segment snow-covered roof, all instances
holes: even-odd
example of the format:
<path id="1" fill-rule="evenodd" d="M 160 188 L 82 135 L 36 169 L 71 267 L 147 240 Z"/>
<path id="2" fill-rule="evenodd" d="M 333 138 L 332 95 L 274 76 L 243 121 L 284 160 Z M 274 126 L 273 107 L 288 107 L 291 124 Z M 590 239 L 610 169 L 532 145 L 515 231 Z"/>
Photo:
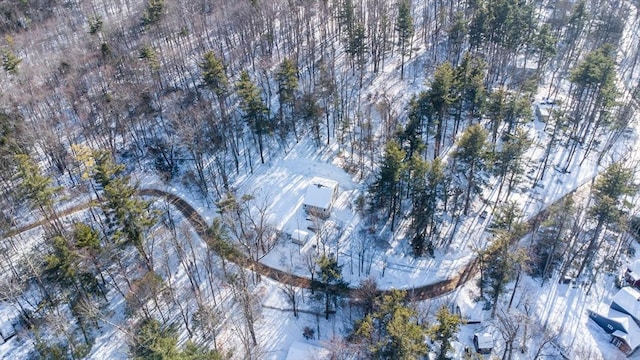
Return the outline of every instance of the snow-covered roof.
<path id="1" fill-rule="evenodd" d="M 543 119 L 539 119 L 544 121 L 545 120 L 551 115 L 551 111 L 555 108 L 555 103 L 552 101 L 546 100 L 544 100 L 538 104 L 536 104 L 536 110 L 539 116 L 543 117 Z"/>
<path id="2" fill-rule="evenodd" d="M 640 259 L 637 259 L 627 265 L 627 274 L 634 278 L 635 279 L 640 279 Z"/>
<path id="3" fill-rule="evenodd" d="M 11 322 L 6 320 L 2 320 L 1 322 L 0 320 L 0 335 L 3 339 L 7 339 L 15 335 L 16 333 L 15 329 Z"/>
<path id="4" fill-rule="evenodd" d="M 640 333 L 630 334 L 628 334 L 618 330 L 616 330 L 610 335 L 623 339 L 629 345 L 632 351 L 636 349 L 640 344 Z M 637 324 L 636 327 L 637 329 Z"/>
<path id="5" fill-rule="evenodd" d="M 626 334 L 620 331 L 617 330 L 612 334 L 625 340 L 630 347 L 634 349 L 640 345 L 640 328 L 634 320 L 628 315 L 620 312 L 613 309 L 609 309 L 608 318 L 614 320 L 622 325 L 626 329 Z M 616 333 L 625 334 L 625 336 L 616 335 Z"/>
<path id="6" fill-rule="evenodd" d="M 606 317 L 612 320 L 621 324 L 625 329 L 629 329 L 630 327 L 630 323 L 634 323 L 633 319 L 628 315 L 618 311 L 611 309 L 610 309 Z"/>
<path id="7" fill-rule="evenodd" d="M 538 109 L 541 115 L 544 116 L 549 116 L 550 112 L 550 108 L 547 106 L 542 105 L 538 105 Z"/>
<path id="8" fill-rule="evenodd" d="M 481 349 L 489 349 L 493 348 L 493 338 L 491 334 L 487 333 L 477 333 L 473 335 L 477 338 L 478 348 Z"/>
<path id="9" fill-rule="evenodd" d="M 295 241 L 302 242 L 306 242 L 306 239 L 307 241 L 309 237 L 309 233 L 305 231 L 296 229 L 297 230 L 293 230 L 291 234 L 291 238 Z"/>
<path id="10" fill-rule="evenodd" d="M 324 178 L 314 177 L 311 182 L 311 184 L 307 187 L 304 202 L 305 205 L 312 206 L 323 209 L 329 209 L 333 200 L 334 192 L 338 186 L 338 182 Z"/>
<path id="11" fill-rule="evenodd" d="M 630 287 L 624 287 L 615 294 L 612 300 L 612 307 L 614 302 L 623 310 L 629 314 L 636 319 L 640 319 L 640 292 L 634 288 Z"/>
<path id="12" fill-rule="evenodd" d="M 327 349 L 317 346 L 306 343 L 295 341 L 289 348 L 287 355 L 286 360 L 320 360 L 329 359 L 329 352 Z"/>
<path id="13" fill-rule="evenodd" d="M 16 329 L 15 331 L 14 325 L 17 321 L 19 315 L 16 310 L 8 306 L 0 306 L 0 338 L 1 336 L 0 343 L 2 339 L 6 339 L 11 337 L 16 334 Z"/>

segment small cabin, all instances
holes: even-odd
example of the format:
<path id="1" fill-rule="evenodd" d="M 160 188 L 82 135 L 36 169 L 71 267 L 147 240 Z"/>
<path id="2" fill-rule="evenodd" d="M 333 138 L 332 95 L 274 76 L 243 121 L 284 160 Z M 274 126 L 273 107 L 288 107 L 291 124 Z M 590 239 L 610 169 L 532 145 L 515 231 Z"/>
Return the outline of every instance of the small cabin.
<path id="1" fill-rule="evenodd" d="M 540 104 L 536 105 L 536 114 L 539 121 L 546 123 L 548 122 L 550 117 L 551 111 L 550 112 L 551 108 L 548 105 L 544 104 Z"/>
<path id="2" fill-rule="evenodd" d="M 626 355 L 628 356 L 632 355 L 640 344 L 639 343 L 637 333 L 635 337 L 631 335 L 621 331 L 617 330 L 612 333 L 610 342 Z"/>
<path id="3" fill-rule="evenodd" d="M 311 184 L 307 187 L 303 203 L 303 207 L 307 213 L 325 219 L 330 217 L 333 204 L 337 196 L 338 190 L 338 182 L 332 180 L 316 177 L 311 180 Z"/>
<path id="4" fill-rule="evenodd" d="M 627 267 L 624 276 L 625 281 L 628 285 L 633 287 L 640 288 L 640 260 L 635 260 L 627 265 Z"/>
<path id="5" fill-rule="evenodd" d="M 18 322 L 16 318 L 11 315 L 4 313 L 0 315 L 0 344 L 3 344 L 16 335 L 16 325 Z"/>
<path id="6" fill-rule="evenodd" d="M 491 354 L 493 347 L 493 338 L 491 334 L 487 333 L 475 333 L 473 339 L 474 346 L 477 353 L 484 354 Z"/>
<path id="7" fill-rule="evenodd" d="M 14 320 L 12 321 L 7 319 L 3 319 L 1 320 L 0 321 L 0 338 L 2 339 L 2 343 L 6 342 L 10 339 L 16 335 L 15 325 L 16 321 Z"/>
<path id="8" fill-rule="evenodd" d="M 310 238 L 310 236 L 308 232 L 301 230 L 297 230 L 297 229 L 292 232 L 290 236 L 293 243 L 304 246 L 308 241 Z"/>
<path id="9" fill-rule="evenodd" d="M 535 106 L 535 114 L 538 120 L 542 122 L 547 123 L 552 115 L 553 110 L 557 108 L 556 103 L 552 100 L 546 98 L 541 101 Z"/>
<path id="10" fill-rule="evenodd" d="M 322 347 L 310 344 L 311 343 L 295 341 L 290 346 L 287 353 L 286 360 L 305 360 L 310 359 L 319 360 L 330 359 L 330 352 L 326 349 Z"/>
<path id="11" fill-rule="evenodd" d="M 16 326 L 18 326 L 20 317 L 19 313 L 14 309 L 8 306 L 0 306 L 0 345 L 8 341 L 16 335 Z"/>

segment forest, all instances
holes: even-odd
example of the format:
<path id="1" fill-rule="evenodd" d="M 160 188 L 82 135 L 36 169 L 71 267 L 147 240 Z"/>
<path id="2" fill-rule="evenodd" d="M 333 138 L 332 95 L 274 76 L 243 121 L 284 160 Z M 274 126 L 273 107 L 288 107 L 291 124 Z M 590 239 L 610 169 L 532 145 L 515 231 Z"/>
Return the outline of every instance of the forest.
<path id="1" fill-rule="evenodd" d="M 576 358 L 613 359 L 623 355 L 582 314 L 624 283 L 619 274 L 635 257 L 640 231 L 638 197 L 637 112 L 640 89 L 640 11 L 638 2 L 617 0 L 265 0 L 212 1 L 162 0 L 0 0 L 0 97 L 0 328 L 2 357 L 44 359 L 285 359 L 292 338 L 325 349 L 316 356 L 329 359 L 366 359 L 481 358 L 478 354 L 458 350 L 471 320 L 456 308 L 454 296 L 471 296 L 494 335 L 493 357 L 505 359 Z M 304 213 L 300 206 L 310 175 L 340 179 L 340 188 L 329 219 Z M 553 321 L 554 310 L 532 299 L 532 289 L 554 295 L 560 285 L 579 293 L 580 302 L 571 305 L 578 319 Z M 313 247 L 292 245 L 291 230 L 302 226 L 312 233 Z M 290 338 L 275 340 L 274 328 Z M 581 343 L 582 331 L 595 339 Z"/>

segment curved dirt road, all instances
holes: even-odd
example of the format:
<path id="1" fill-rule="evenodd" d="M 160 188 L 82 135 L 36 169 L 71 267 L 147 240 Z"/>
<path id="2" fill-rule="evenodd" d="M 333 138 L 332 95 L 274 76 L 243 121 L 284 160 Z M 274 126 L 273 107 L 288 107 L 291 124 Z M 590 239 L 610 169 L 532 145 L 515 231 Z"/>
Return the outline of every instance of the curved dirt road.
<path id="1" fill-rule="evenodd" d="M 281 283 L 304 288 L 311 288 L 312 286 L 317 289 L 325 288 L 325 284 L 305 277 L 294 275 L 253 260 L 239 252 L 233 252 L 225 256 L 226 259 L 250 269 L 261 275 L 272 279 Z M 413 288 L 405 289 L 412 300 L 423 300 L 443 295 L 452 291 L 468 282 L 477 272 L 477 259 L 468 263 L 455 275 L 448 279 L 441 280 L 437 282 Z M 144 189 L 139 191 L 139 195 L 162 198 L 166 199 L 169 203 L 176 207 L 190 223 L 200 237 L 206 241 L 210 238 L 206 230 L 208 227 L 205 220 L 190 204 L 183 199 L 175 195 L 162 190 L 154 189 Z M 213 250 L 219 254 L 228 252 L 222 252 L 215 248 Z M 350 293 L 355 288 L 349 288 L 346 293 Z M 386 291 L 381 289 L 380 294 Z M 214 242 L 210 241 L 206 242 L 210 244 Z M 335 288 L 332 290 L 341 291 Z"/>
<path id="2" fill-rule="evenodd" d="M 354 288 L 342 289 L 324 284 L 318 281 L 292 274 L 286 272 L 255 261 L 239 251 L 226 251 L 216 248 L 215 242 L 211 241 L 211 236 L 207 233 L 208 226 L 205 220 L 187 201 L 176 195 L 159 189 L 139 189 L 138 195 L 165 199 L 171 204 L 178 209 L 189 222 L 199 236 L 209 244 L 213 246 L 213 250 L 219 254 L 224 254 L 225 259 L 254 271 L 258 274 L 272 279 L 281 283 L 303 288 L 328 289 L 341 292 L 346 292 L 349 297 Z M 414 300 L 423 300 L 447 294 L 468 282 L 477 272 L 478 261 L 476 257 L 457 272 L 453 277 L 433 283 L 406 289 L 408 296 Z M 96 205 L 95 200 L 63 210 L 58 213 L 57 217 L 63 217 Z M 35 228 L 44 224 L 46 220 L 40 220 L 8 231 L 4 236 L 11 236 Z M 533 226 L 542 213 L 528 221 L 529 226 Z M 384 293 L 389 290 L 381 290 L 380 293 Z"/>

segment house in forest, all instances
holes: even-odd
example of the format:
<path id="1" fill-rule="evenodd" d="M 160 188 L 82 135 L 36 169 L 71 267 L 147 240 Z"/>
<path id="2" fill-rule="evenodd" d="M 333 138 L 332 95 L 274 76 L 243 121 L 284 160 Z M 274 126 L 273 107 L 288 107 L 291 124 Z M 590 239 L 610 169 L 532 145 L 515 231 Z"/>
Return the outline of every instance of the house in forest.
<path id="1" fill-rule="evenodd" d="M 625 283 L 633 287 L 640 288 L 640 258 L 628 264 L 624 276 Z"/>
<path id="2" fill-rule="evenodd" d="M 535 106 L 535 114 L 538 120 L 541 122 L 547 123 L 549 120 L 551 116 L 552 110 L 554 109 L 555 105 L 552 101 L 547 100 L 543 100 L 543 101 Z"/>
<path id="3" fill-rule="evenodd" d="M 17 312 L 7 306 L 2 306 L 0 309 L 0 344 L 6 342 L 12 338 L 16 335 L 16 327 L 19 321 L 19 316 Z"/>
<path id="4" fill-rule="evenodd" d="M 327 349 L 307 343 L 296 341 L 290 345 L 287 355 L 286 360 L 297 360 L 304 359 L 316 360 L 330 359 L 330 353 Z"/>
<path id="5" fill-rule="evenodd" d="M 301 230 L 295 229 L 297 230 L 292 231 L 290 236 L 293 243 L 303 246 L 307 243 L 310 238 L 310 236 L 308 232 Z"/>
<path id="6" fill-rule="evenodd" d="M 317 216 L 324 219 L 330 217 L 333 204 L 337 196 L 338 190 L 338 182 L 332 180 L 316 177 L 311 180 L 311 184 L 307 187 L 303 203 L 303 207 L 307 213 Z"/>
<path id="7" fill-rule="evenodd" d="M 13 338 L 16 334 L 16 326 L 18 322 L 17 318 L 13 317 L 7 317 L 5 313 L 0 316 L 0 344 L 7 342 L 9 339 Z"/>
<path id="8" fill-rule="evenodd" d="M 640 345 L 640 327 L 637 325 L 640 318 L 640 292 L 634 288 L 628 287 L 624 287 L 613 297 L 607 316 L 594 311 L 588 310 L 589 317 L 606 332 L 612 336 L 610 342 L 620 349 L 625 355 L 631 355 Z"/>
<path id="9" fill-rule="evenodd" d="M 10 339 L 16 335 L 15 325 L 15 321 L 8 321 L 10 320 L 3 319 L 0 323 L 0 337 L 3 343 L 6 342 Z"/>
<path id="10" fill-rule="evenodd" d="M 475 333 L 473 337 L 473 342 L 476 352 L 482 354 L 491 354 L 493 347 L 493 338 L 491 334 L 487 333 Z"/>
<path id="11" fill-rule="evenodd" d="M 634 288 L 630 287 L 625 287 L 620 289 L 613 298 L 610 307 L 610 309 L 621 312 L 622 313 L 631 316 L 635 322 L 640 322 L 640 291 Z"/>

